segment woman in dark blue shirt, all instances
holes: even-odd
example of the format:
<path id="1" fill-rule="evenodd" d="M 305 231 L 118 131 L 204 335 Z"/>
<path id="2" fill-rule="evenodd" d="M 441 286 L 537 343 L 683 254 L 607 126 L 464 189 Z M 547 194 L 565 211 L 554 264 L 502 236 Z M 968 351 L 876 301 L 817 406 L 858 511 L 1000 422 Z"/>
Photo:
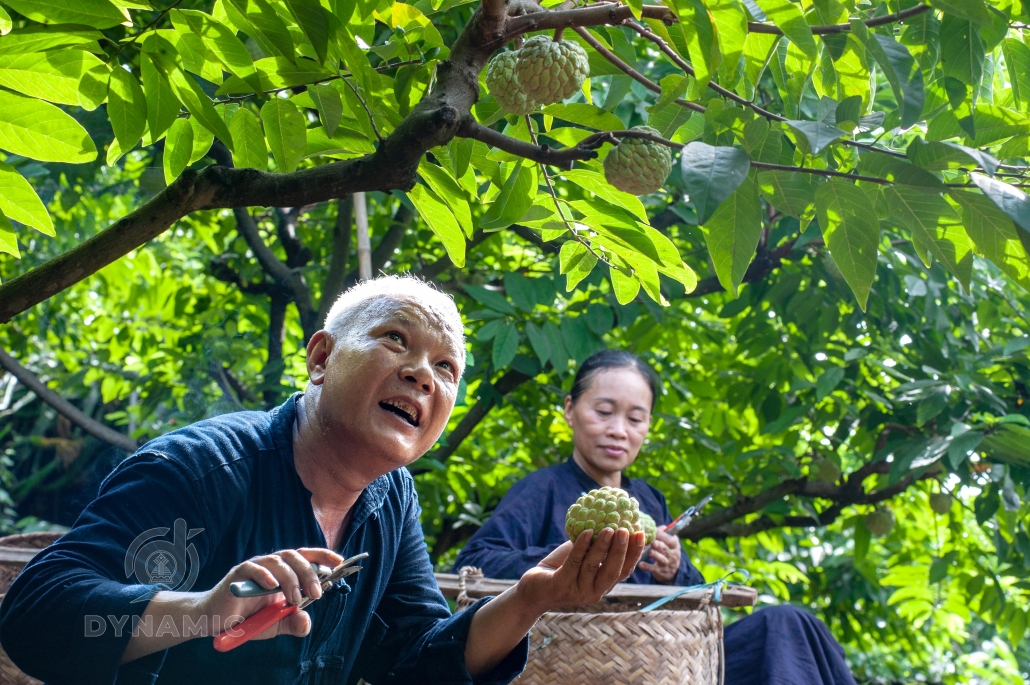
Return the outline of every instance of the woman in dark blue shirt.
<path id="1" fill-rule="evenodd" d="M 489 520 L 470 540 L 459 555 L 455 568 L 468 565 L 482 568 L 487 577 L 515 580 L 568 539 L 564 530 L 566 510 L 583 492 L 605 485 L 624 488 L 639 501 L 641 510 L 651 515 L 660 527 L 672 521 L 663 494 L 645 481 L 627 478 L 622 472 L 635 461 L 648 431 L 652 404 L 657 393 L 658 380 L 649 366 L 630 353 L 606 350 L 594 354 L 581 365 L 565 403 L 565 416 L 574 434 L 574 452 L 567 462 L 529 474 L 509 490 Z M 844 651 L 821 621 L 797 607 L 782 605 L 763 609 L 725 628 L 726 685 L 855 685 L 844 659 Z M 627 582 L 693 585 L 704 582 L 675 537 L 660 531 L 648 559 L 642 560 Z"/>

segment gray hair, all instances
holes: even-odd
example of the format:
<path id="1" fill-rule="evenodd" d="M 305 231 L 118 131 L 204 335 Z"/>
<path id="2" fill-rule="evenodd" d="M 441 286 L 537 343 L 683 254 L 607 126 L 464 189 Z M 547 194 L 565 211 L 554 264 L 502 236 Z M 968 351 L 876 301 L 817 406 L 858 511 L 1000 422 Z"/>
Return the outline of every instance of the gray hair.
<path id="1" fill-rule="evenodd" d="M 366 326 L 388 312 L 396 303 L 408 303 L 416 305 L 431 321 L 453 337 L 463 352 L 465 347 L 464 326 L 457 308 L 451 296 L 442 292 L 426 281 L 410 275 L 385 275 L 356 284 L 341 294 L 328 312 L 323 328 L 336 340 L 343 339 L 359 325 Z M 464 357 L 458 361 L 464 367 Z"/>

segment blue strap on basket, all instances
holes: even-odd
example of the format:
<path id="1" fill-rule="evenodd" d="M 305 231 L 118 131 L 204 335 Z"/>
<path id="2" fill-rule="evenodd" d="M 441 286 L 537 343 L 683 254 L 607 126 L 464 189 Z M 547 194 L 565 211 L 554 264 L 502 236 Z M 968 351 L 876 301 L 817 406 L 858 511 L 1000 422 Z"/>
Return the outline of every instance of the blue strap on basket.
<path id="1" fill-rule="evenodd" d="M 704 590 L 710 588 L 714 588 L 713 597 L 713 603 L 717 605 L 721 603 L 722 591 L 726 584 L 726 579 L 737 573 L 743 573 L 746 581 L 750 578 L 750 573 L 745 569 L 734 569 L 716 581 L 681 588 L 675 592 L 663 597 L 640 609 L 641 612 L 648 612 L 658 608 L 671 601 L 687 593 L 699 590 Z"/>

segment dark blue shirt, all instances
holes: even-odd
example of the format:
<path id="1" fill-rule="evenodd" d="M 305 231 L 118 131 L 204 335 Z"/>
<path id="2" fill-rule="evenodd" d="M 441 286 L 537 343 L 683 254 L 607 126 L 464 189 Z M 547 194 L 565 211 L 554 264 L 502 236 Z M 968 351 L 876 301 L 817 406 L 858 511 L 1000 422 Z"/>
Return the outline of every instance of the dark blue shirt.
<path id="1" fill-rule="evenodd" d="M 583 493 L 599 487 L 570 457 L 566 462 L 531 473 L 511 487 L 485 525 L 474 534 L 456 559 L 455 570 L 467 565 L 481 568 L 486 577 L 502 579 L 519 579 L 524 572 L 533 567 L 568 538 L 565 529 L 566 511 Z M 663 495 L 658 490 L 644 481 L 623 476 L 621 487 L 637 499 L 641 510 L 654 518 L 657 525 L 665 525 L 672 520 Z M 680 567 L 672 584 L 685 586 L 703 583 L 704 579 L 688 560 L 686 553 L 680 555 Z M 657 583 L 652 573 L 637 568 L 627 581 L 640 584 Z"/>
<path id="2" fill-rule="evenodd" d="M 363 570 L 309 606 L 313 629 L 305 639 L 287 636 L 247 643 L 225 654 L 214 651 L 211 636 L 198 638 L 119 667 L 134 619 L 143 613 L 148 601 L 133 601 L 153 590 L 179 588 L 195 573 L 192 591 L 211 589 L 233 566 L 249 558 L 287 548 L 326 547 L 326 540 L 313 514 L 309 493 L 298 476 L 293 461 L 292 432 L 296 411 L 296 396 L 270 412 L 239 412 L 203 421 L 149 442 L 106 477 L 97 496 L 67 534 L 32 560 L 9 590 L 0 609 L 0 643 L 22 670 L 55 685 L 170 684 L 324 685 L 354 683 L 360 676 L 377 685 L 424 683 L 508 683 L 522 670 L 528 654 L 528 638 L 489 674 L 473 680 L 464 665 L 465 644 L 472 615 L 482 602 L 453 617 L 437 586 L 419 522 L 420 509 L 411 476 L 404 468 L 378 478 L 361 493 L 338 551 L 345 557 L 368 551 Z M 152 631 L 195 629 L 171 622 L 153 626 Z"/>

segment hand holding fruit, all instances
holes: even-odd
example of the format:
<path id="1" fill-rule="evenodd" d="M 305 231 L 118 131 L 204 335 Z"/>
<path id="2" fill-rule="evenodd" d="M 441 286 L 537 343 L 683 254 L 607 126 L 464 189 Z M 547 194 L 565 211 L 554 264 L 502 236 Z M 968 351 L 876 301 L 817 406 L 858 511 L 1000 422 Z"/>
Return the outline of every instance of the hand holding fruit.
<path id="1" fill-rule="evenodd" d="M 673 535 L 660 529 L 656 534 L 656 538 L 652 545 L 649 555 L 653 563 L 643 560 L 637 565 L 640 569 L 651 572 L 658 582 L 664 584 L 669 584 L 673 583 L 679 570 L 681 551 L 679 540 Z"/>

